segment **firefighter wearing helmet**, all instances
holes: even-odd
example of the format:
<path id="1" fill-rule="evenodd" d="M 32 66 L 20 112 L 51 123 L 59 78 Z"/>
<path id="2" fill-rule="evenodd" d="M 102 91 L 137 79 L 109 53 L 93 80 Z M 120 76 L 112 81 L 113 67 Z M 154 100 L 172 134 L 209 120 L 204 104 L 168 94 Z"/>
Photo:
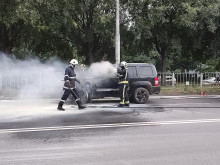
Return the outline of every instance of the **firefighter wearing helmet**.
<path id="1" fill-rule="evenodd" d="M 65 71 L 64 82 L 64 88 L 63 86 L 64 93 L 62 97 L 61 98 L 60 102 L 58 104 L 58 110 L 64 111 L 66 110 L 62 107 L 65 102 L 71 93 L 77 104 L 79 109 L 82 109 L 86 107 L 84 106 L 83 106 L 81 101 L 79 97 L 76 95 L 75 88 L 75 82 L 81 83 L 80 82 L 76 77 L 75 71 L 74 70 L 76 65 L 78 65 L 78 61 L 76 59 L 72 59 L 70 62 L 69 66 L 67 67 Z"/>
<path id="2" fill-rule="evenodd" d="M 119 69 L 118 67 L 117 72 L 119 79 L 119 90 L 120 100 L 120 104 L 117 106 L 120 107 L 129 106 L 129 101 L 128 90 L 129 86 L 128 79 L 129 77 L 127 69 L 127 63 L 124 61 L 122 61 L 119 65 Z"/>

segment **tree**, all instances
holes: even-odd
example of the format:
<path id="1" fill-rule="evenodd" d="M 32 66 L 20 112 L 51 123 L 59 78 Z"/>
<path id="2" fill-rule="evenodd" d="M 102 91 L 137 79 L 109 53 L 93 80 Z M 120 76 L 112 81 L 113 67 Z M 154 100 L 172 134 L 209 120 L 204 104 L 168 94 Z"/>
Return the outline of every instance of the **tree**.
<path id="1" fill-rule="evenodd" d="M 216 47 L 214 41 L 216 37 L 219 17 L 219 14 L 217 6 L 217 1 L 215 0 L 208 1 L 202 0 L 204 1 L 198 1 L 195 3 L 184 3 L 183 6 L 183 11 L 187 11 L 182 16 L 182 20 L 181 18 L 182 23 L 180 26 L 181 33 L 180 33 L 182 45 L 182 55 L 186 57 L 192 56 L 192 57 L 194 61 L 198 61 L 204 63 L 209 59 L 213 57 L 216 51 L 212 48 Z M 194 13 L 192 14 L 187 14 L 189 13 Z"/>
<path id="2" fill-rule="evenodd" d="M 192 56 L 193 60 L 197 53 L 198 54 L 203 55 L 207 57 L 206 53 L 208 49 L 203 49 L 209 45 L 212 40 L 207 38 L 210 34 L 214 35 L 217 26 L 215 22 L 218 15 L 217 13 L 218 11 L 216 6 L 217 2 L 216 0 L 209 1 L 205 0 L 198 1 L 182 0 L 184 1 L 168 0 L 159 1 L 157 0 L 144 0 L 139 2 L 139 7 L 138 12 L 137 16 L 135 20 L 135 27 L 139 32 L 139 36 L 141 36 L 152 43 L 152 48 L 155 48 L 161 56 L 162 66 L 162 71 L 166 73 L 168 59 L 172 53 L 172 47 L 179 43 L 183 57 L 187 55 Z M 200 35 L 199 41 L 205 44 L 199 44 L 195 42 L 191 43 L 188 41 L 195 41 L 195 39 L 199 33 Z M 187 53 L 183 52 L 187 50 Z M 172 57 L 175 57 L 174 53 Z M 193 40 L 190 39 L 194 38 Z M 202 41 L 205 40 L 205 42 Z M 197 47 L 197 49 L 194 48 Z M 194 51 L 197 50 L 197 52 Z"/>
<path id="3" fill-rule="evenodd" d="M 0 51 L 4 52 L 4 53 L 8 54 L 12 53 L 12 50 L 16 42 L 18 42 L 19 38 L 18 35 L 23 27 L 24 25 L 24 23 L 22 19 L 17 15 L 16 11 L 19 4 L 20 3 L 16 0 L 3 0 L 5 1 L 0 1 Z"/>
<path id="4" fill-rule="evenodd" d="M 57 44 L 60 40 L 60 45 L 64 45 L 74 52 L 78 53 L 73 55 L 73 54 L 66 52 L 62 55 L 59 56 L 66 59 L 74 57 L 79 58 L 84 62 L 91 64 L 92 62 L 97 61 L 104 59 L 108 60 L 113 61 L 112 55 L 114 55 L 114 22 L 114 5 L 113 1 L 101 0 L 73 0 L 57 1 L 52 0 L 44 1 L 38 0 L 36 1 L 24 2 L 21 8 L 22 8 L 21 13 L 25 11 L 24 19 L 28 22 L 40 32 L 43 33 L 43 40 L 48 35 L 51 39 L 55 39 L 56 42 L 52 43 L 45 47 L 42 45 L 46 50 L 51 47 L 56 50 Z M 58 50 L 62 49 L 60 46 Z M 42 43 L 40 40 L 38 43 Z"/>
<path id="5" fill-rule="evenodd" d="M 15 53 L 19 57 L 24 57 L 27 52 L 35 54 L 43 60 L 45 60 L 52 56 L 57 56 L 64 60 L 69 60 L 72 58 L 78 58 L 82 63 L 90 64 L 95 61 L 106 60 L 111 61 L 113 64 L 115 60 L 114 44 L 115 36 L 115 0 L 49 0 L 45 1 L 41 0 L 28 1 L 16 0 L 5 0 L 0 2 L 0 51 L 7 53 Z M 172 0 L 120 0 L 121 32 L 121 49 L 122 59 L 131 62 L 153 62 L 162 71 L 180 69 L 195 69 L 200 62 L 204 63 L 211 58 L 220 59 L 219 46 L 220 41 L 219 28 L 220 21 L 218 0 L 195 0 L 197 1 L 185 0 L 180 1 Z M 216 70 L 220 64 L 216 62 Z"/>
<path id="6" fill-rule="evenodd" d="M 114 51 L 113 47 L 114 31 L 113 14 L 114 10 L 111 8 L 115 7 L 111 6 L 112 2 L 103 0 L 82 0 L 84 1 L 79 0 L 71 1 L 71 0 L 67 3 L 69 4 L 66 8 L 68 15 L 69 19 L 68 24 L 69 30 L 68 28 L 69 33 L 67 37 L 76 44 L 79 49 L 80 53 L 86 57 L 86 62 L 90 64 L 95 61 L 105 58 L 105 56 L 112 56 Z M 112 58 L 109 59 L 112 60 Z"/>

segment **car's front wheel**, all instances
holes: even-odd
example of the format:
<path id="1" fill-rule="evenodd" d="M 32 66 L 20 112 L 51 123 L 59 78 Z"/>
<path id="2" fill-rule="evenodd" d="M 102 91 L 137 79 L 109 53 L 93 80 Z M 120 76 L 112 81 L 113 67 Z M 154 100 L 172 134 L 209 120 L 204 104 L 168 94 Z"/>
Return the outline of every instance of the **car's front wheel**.
<path id="1" fill-rule="evenodd" d="M 147 102 L 149 98 L 149 93 L 147 89 L 142 87 L 139 87 L 135 89 L 133 94 L 133 98 L 135 102 L 139 104 L 143 104 L 147 103 Z"/>

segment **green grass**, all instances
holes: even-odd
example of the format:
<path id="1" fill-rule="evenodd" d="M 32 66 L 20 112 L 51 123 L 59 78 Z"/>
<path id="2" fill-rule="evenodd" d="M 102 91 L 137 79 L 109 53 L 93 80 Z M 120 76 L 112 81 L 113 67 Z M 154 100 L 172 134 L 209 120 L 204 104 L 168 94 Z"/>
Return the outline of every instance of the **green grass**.
<path id="1" fill-rule="evenodd" d="M 211 95 L 220 94 L 220 86 L 203 86 L 202 88 L 199 86 L 189 86 L 182 85 L 175 87 L 169 86 L 171 87 L 161 87 L 161 91 L 160 94 L 165 95 L 182 95 L 187 94 L 192 95 L 190 94 L 195 95 L 193 94 L 197 95 L 202 93 L 200 92 L 206 92 L 207 95 Z"/>

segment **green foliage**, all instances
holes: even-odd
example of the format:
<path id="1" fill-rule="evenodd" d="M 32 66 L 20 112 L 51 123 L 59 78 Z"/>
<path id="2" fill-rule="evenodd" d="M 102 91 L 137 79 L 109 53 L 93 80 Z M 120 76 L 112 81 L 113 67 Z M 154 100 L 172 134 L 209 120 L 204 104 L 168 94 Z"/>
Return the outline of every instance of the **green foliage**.
<path id="1" fill-rule="evenodd" d="M 6 0 L 4 1 L 0 1 L 0 51 L 2 51 L 8 54 L 12 52 L 12 49 L 14 45 L 14 43 L 18 41 L 19 39 L 18 35 L 23 27 L 24 23 L 16 12 L 18 5 L 19 4 L 17 0 L 12 0 L 10 1 Z"/>
<path id="2" fill-rule="evenodd" d="M 40 0 L 29 1 L 17 0 L 2 0 L 0 3 L 0 51 L 7 53 L 13 53 L 19 58 L 24 58 L 28 54 L 34 54 L 44 61 L 55 55 L 63 60 L 67 61 L 72 58 L 77 58 L 81 63 L 89 64 L 96 61 L 107 60 L 113 63 L 115 62 L 115 0 L 46 0 L 48 1 Z M 161 1 L 157 0 L 120 0 L 120 12 L 121 52 L 121 59 L 130 62 L 150 62 L 156 65 L 159 71 L 169 71 L 191 69 L 195 69 L 202 70 L 201 66 L 206 66 L 211 71 L 216 71 L 220 69 L 220 5 L 219 0 L 201 0 L 197 1 L 187 0 L 165 0 Z"/>
<path id="3" fill-rule="evenodd" d="M 202 73 L 207 72 L 213 72 L 220 71 L 218 70 L 220 69 L 215 67 L 218 66 L 220 61 L 220 58 L 216 58 L 218 59 L 210 59 L 206 61 L 207 62 L 203 64 L 199 64 L 196 69 Z"/>
<path id="4" fill-rule="evenodd" d="M 152 54 L 156 52 L 154 52 L 153 51 L 151 56 L 147 56 L 146 54 L 138 54 L 131 56 L 133 55 L 129 56 L 124 56 L 122 60 L 126 61 L 130 63 L 151 63 L 155 65 L 156 65 L 156 56 L 153 56 L 156 54 Z"/>

